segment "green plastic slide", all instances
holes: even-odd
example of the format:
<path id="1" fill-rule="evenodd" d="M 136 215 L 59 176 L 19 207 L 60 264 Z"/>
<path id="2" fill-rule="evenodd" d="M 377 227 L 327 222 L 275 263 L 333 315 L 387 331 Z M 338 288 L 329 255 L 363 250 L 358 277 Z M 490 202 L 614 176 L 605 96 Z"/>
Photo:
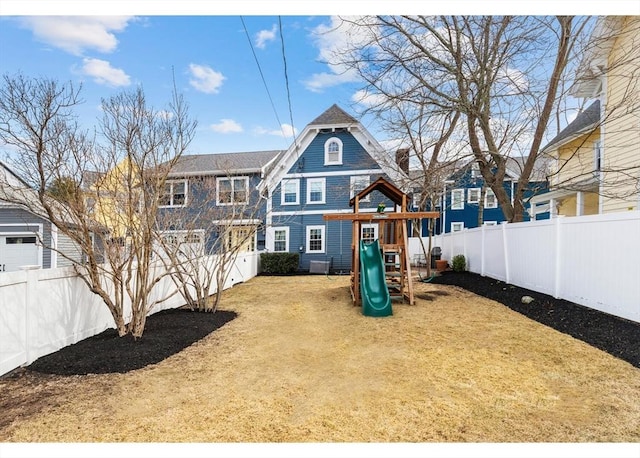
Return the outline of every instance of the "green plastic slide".
<path id="1" fill-rule="evenodd" d="M 391 301 L 388 289 L 386 285 L 383 259 L 380 249 L 379 242 L 377 239 L 373 242 L 368 244 L 361 240 L 360 243 L 360 290 L 362 302 L 362 311 L 365 316 L 380 317 L 392 315 L 392 310 Z"/>

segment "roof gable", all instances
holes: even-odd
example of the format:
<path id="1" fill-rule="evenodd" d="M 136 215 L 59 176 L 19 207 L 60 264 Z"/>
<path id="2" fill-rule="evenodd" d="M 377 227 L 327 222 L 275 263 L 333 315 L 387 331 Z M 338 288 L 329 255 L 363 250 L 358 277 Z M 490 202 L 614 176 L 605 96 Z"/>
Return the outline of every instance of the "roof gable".
<path id="1" fill-rule="evenodd" d="M 381 169 L 381 171 L 393 180 L 398 182 L 402 176 L 400 172 L 386 165 L 385 161 L 379 160 L 385 155 L 382 147 L 368 131 L 356 120 L 335 104 L 306 126 L 287 151 L 277 157 L 270 169 L 269 175 L 258 184 L 258 189 L 263 192 L 269 189 L 274 189 L 299 158 L 307 149 L 321 131 L 327 132 L 323 129 L 338 129 L 342 128 L 351 135 L 362 146 L 365 151 Z"/>
<path id="2" fill-rule="evenodd" d="M 540 150 L 543 152 L 547 152 L 552 149 L 556 149 L 574 139 L 586 133 L 591 133 L 597 127 L 600 120 L 600 101 L 596 99 L 587 109 L 582 112 L 569 124 L 560 132 L 545 146 Z"/>

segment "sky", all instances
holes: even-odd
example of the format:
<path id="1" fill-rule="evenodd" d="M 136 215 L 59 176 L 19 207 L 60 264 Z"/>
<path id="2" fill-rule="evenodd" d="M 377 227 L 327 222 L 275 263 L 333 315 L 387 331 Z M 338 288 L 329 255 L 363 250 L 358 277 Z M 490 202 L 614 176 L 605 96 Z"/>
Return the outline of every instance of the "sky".
<path id="1" fill-rule="evenodd" d="M 163 109 L 170 100 L 173 81 L 189 105 L 189 113 L 199 124 L 188 154 L 287 149 L 293 140 L 293 136 L 334 103 L 356 117 L 360 108 L 354 96 L 363 84 L 350 74 L 340 73 L 322 61 L 327 54 L 341 45 L 342 34 L 329 32 L 339 21 L 332 13 L 372 12 L 363 5 L 381 5 L 375 0 L 368 2 L 338 2 L 327 0 L 317 14 L 295 14 L 299 8 L 291 9 L 292 2 L 251 2 L 236 0 L 230 9 L 202 9 L 202 2 L 142 2 L 113 0 L 109 2 L 55 2 L 2 0 L 0 11 L 0 73 L 12 75 L 18 72 L 31 77 L 45 77 L 82 85 L 83 104 L 77 112 L 86 126 L 95 126 L 100 116 L 100 100 L 141 86 L 149 102 L 155 109 Z M 375 120 L 364 117 L 360 121 L 380 142 L 384 141 L 386 134 L 378 130 Z M 410 12 L 419 2 L 393 2 L 403 13 L 402 4 Z M 460 12 L 476 12 L 477 2 L 464 4 Z M 281 15 L 263 15 L 266 3 L 273 6 L 265 9 Z M 253 8 L 232 8 L 253 3 Z M 571 5 L 579 5 L 573 0 L 565 0 Z"/>

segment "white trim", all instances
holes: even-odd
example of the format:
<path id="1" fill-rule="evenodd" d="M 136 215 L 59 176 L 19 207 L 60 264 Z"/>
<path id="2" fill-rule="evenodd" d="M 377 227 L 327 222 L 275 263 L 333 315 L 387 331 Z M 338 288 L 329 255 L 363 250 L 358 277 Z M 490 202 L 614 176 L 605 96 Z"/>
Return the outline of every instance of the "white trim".
<path id="1" fill-rule="evenodd" d="M 450 231 L 451 233 L 456 232 L 461 232 L 464 228 L 464 222 L 451 222 L 451 229 Z M 458 229 L 454 229 L 454 226 L 460 228 Z"/>
<path id="2" fill-rule="evenodd" d="M 4 223 L 0 224 L 0 227 L 28 227 L 26 228 L 34 227 L 38 228 L 37 232 L 35 231 L 20 231 L 0 232 L 0 236 L 19 236 L 28 235 L 30 236 L 34 234 L 36 235 L 36 244 L 38 251 L 37 258 L 38 256 L 38 264 L 40 268 L 44 268 L 43 261 L 44 252 L 43 247 L 44 242 L 43 227 L 43 223 Z M 52 253 L 54 252 L 50 249 L 49 249 Z"/>
<path id="3" fill-rule="evenodd" d="M 479 202 L 480 197 L 481 193 L 481 188 L 475 187 L 473 188 L 468 188 L 467 191 L 467 203 L 474 204 L 478 204 Z M 471 191 L 477 191 L 477 198 L 474 200 L 471 199 Z"/>
<path id="4" fill-rule="evenodd" d="M 324 166 L 343 165 L 343 143 L 341 139 L 337 137 L 331 137 L 325 141 L 324 146 Z M 338 159 L 335 161 L 329 161 L 329 152 L 328 147 L 333 142 L 337 143 L 338 147 Z"/>
<path id="5" fill-rule="evenodd" d="M 464 209 L 465 201 L 465 189 L 463 188 L 458 188 L 456 189 L 452 189 L 451 192 L 451 210 L 462 210 Z M 461 194 L 460 200 L 460 204 L 459 206 L 455 206 L 454 201 L 455 203 L 454 194 L 455 193 Z"/>
<path id="6" fill-rule="evenodd" d="M 223 177 L 216 177 L 216 206 L 227 206 L 247 204 L 250 201 L 249 176 L 227 176 Z M 231 185 L 231 202 L 225 203 L 220 202 L 220 182 L 224 180 L 230 181 Z M 245 184 L 244 183 L 245 193 L 245 201 L 235 201 L 235 189 L 233 184 L 235 180 L 243 180 Z"/>
<path id="7" fill-rule="evenodd" d="M 306 200 L 307 204 L 313 205 L 318 204 L 326 204 L 326 178 L 310 178 L 306 180 Z M 320 183 L 321 185 L 322 199 L 318 201 L 311 201 L 311 195 L 312 183 Z"/>
<path id="8" fill-rule="evenodd" d="M 221 220 L 212 220 L 210 224 L 218 225 L 222 224 L 241 225 L 259 225 L 262 221 L 259 219 L 223 219 Z"/>
<path id="9" fill-rule="evenodd" d="M 341 176 L 348 176 L 371 175 L 379 174 L 381 175 L 385 173 L 381 168 L 377 169 L 348 170 L 320 172 L 297 173 L 285 174 L 282 179 L 301 178 L 313 178 L 318 177 Z"/>
<path id="10" fill-rule="evenodd" d="M 497 226 L 497 221 L 484 221 L 483 224 L 485 226 Z"/>
<path id="11" fill-rule="evenodd" d="M 281 199 L 280 206 L 299 205 L 300 203 L 300 179 L 283 179 L 280 183 L 280 193 Z M 295 184 L 295 202 L 285 202 L 285 185 L 290 183 Z"/>
<path id="12" fill-rule="evenodd" d="M 268 251 L 273 252 L 289 252 L 290 244 L 290 230 L 289 226 L 277 226 L 269 228 L 269 229 L 267 238 L 265 242 Z M 285 251 L 275 251 L 275 231 L 285 231 Z"/>
<path id="13" fill-rule="evenodd" d="M 361 224 L 360 235 L 361 240 L 364 240 L 364 236 L 363 233 L 365 228 L 370 229 L 368 228 L 372 228 L 374 231 L 373 238 L 374 240 L 379 238 L 379 223 L 363 223 L 365 224 Z"/>
<path id="14" fill-rule="evenodd" d="M 185 179 L 173 180 L 166 180 L 165 186 L 170 185 L 170 205 L 159 205 L 158 208 L 177 208 L 186 207 L 188 200 L 188 196 L 189 180 Z M 174 192 L 173 185 L 177 183 L 184 183 L 184 203 L 176 206 L 173 202 L 175 193 Z"/>
<path id="15" fill-rule="evenodd" d="M 306 227 L 305 231 L 306 235 L 306 248 L 305 252 L 309 254 L 321 254 L 325 253 L 326 239 L 325 235 L 326 233 L 326 229 L 325 225 L 311 225 Z M 310 234 L 312 230 L 321 230 L 321 250 L 310 250 Z"/>
<path id="16" fill-rule="evenodd" d="M 57 268 L 58 258 L 58 250 L 57 252 L 58 244 L 58 228 L 51 222 L 51 257 L 50 264 L 51 268 Z"/>
<path id="17" fill-rule="evenodd" d="M 493 209 L 498 208 L 498 204 L 496 195 L 495 194 L 491 188 L 487 188 L 485 193 L 484 204 L 484 208 L 487 209 Z M 490 195 L 492 195 L 494 200 L 494 204 L 490 206 L 488 204 L 488 199 Z"/>

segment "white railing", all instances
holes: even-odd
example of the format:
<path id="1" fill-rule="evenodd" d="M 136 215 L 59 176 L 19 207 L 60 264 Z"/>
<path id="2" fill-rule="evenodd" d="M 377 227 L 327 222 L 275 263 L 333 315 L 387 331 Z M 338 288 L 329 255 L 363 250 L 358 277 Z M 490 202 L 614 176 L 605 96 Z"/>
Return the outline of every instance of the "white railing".
<path id="1" fill-rule="evenodd" d="M 0 376 L 18 367 L 30 364 L 38 358 L 115 326 L 114 321 L 107 307 L 96 295 L 92 294 L 82 280 L 75 275 L 72 268 L 31 270 L 5 273 L 0 275 Z M 241 253 L 232 267 L 225 285 L 225 289 L 254 277 L 258 272 L 258 253 Z M 165 277 L 155 287 L 151 298 L 161 300 L 150 313 L 185 305 L 180 294 L 171 294 L 177 289 L 169 277 Z"/>
<path id="2" fill-rule="evenodd" d="M 544 293 L 640 323 L 640 211 L 631 212 L 573 217 L 560 217 L 549 220 L 487 226 L 434 237 L 432 245 L 441 247 L 442 257 L 450 262 L 455 255 L 462 254 L 466 257 L 467 270 L 525 288 Z M 410 255 L 422 254 L 419 238 L 412 238 L 409 242 Z"/>

